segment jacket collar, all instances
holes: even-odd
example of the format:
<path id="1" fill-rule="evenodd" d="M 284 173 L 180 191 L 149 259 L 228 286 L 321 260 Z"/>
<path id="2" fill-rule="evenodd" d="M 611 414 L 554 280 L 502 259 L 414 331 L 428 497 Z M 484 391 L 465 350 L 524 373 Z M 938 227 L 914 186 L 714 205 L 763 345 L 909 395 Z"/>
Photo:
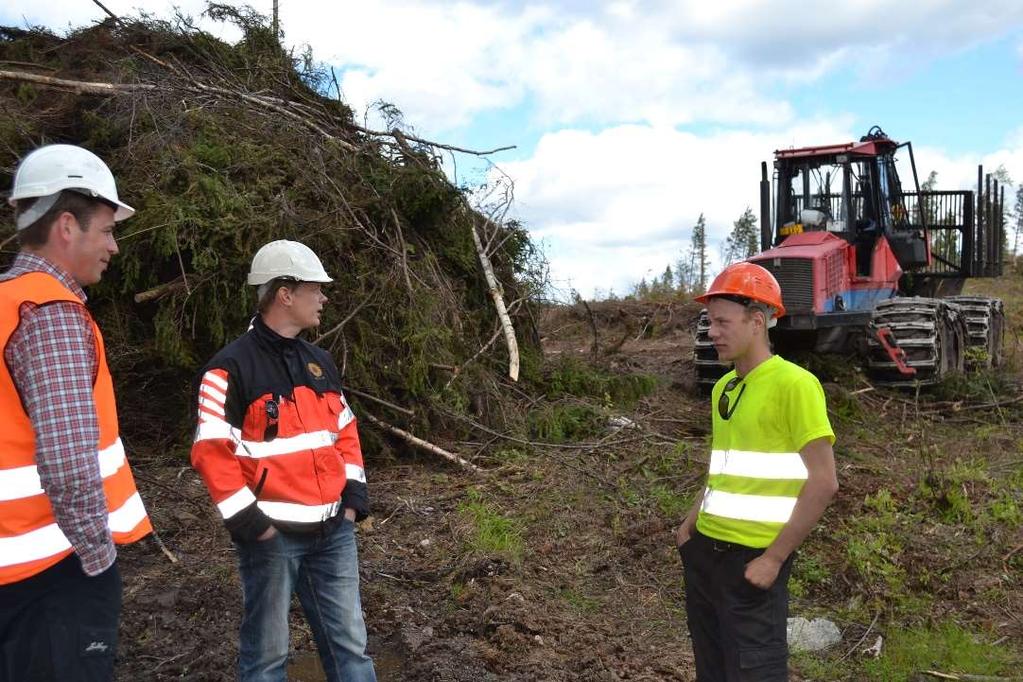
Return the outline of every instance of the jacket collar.
<path id="1" fill-rule="evenodd" d="M 294 348 L 299 345 L 299 340 L 297 337 L 293 338 L 285 337 L 279 334 L 268 326 L 264 321 L 261 314 L 257 314 L 254 318 L 252 324 L 252 331 L 260 342 L 265 344 L 274 349 L 281 351 Z"/>

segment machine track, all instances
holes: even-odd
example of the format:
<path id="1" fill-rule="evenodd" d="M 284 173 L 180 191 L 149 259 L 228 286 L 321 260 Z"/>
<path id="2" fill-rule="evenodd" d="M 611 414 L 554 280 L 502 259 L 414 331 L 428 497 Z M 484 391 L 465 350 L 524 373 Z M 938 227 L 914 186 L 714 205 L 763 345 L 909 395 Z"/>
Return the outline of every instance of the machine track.
<path id="1" fill-rule="evenodd" d="M 709 388 L 713 386 L 717 380 L 731 369 L 731 363 L 719 361 L 717 352 L 709 338 L 708 334 L 710 326 L 708 313 L 705 308 L 701 312 L 697 321 L 694 345 L 694 362 L 697 384 Z"/>
<path id="2" fill-rule="evenodd" d="M 877 384 L 903 386 L 935 384 L 950 373 L 963 371 L 969 335 L 965 310 L 952 300 L 916 297 L 891 298 L 879 304 L 873 312 L 871 325 L 876 329 L 885 328 L 889 329 L 897 344 L 905 353 L 905 364 L 917 371 L 913 376 L 904 375 L 872 335 L 868 335 L 868 368 L 872 381 Z"/>
<path id="3" fill-rule="evenodd" d="M 978 296 L 957 296 L 946 299 L 959 305 L 965 315 L 968 332 L 966 359 L 967 369 L 979 369 L 1001 366 L 1003 359 L 1003 340 L 1005 320 L 1003 303 L 1001 299 Z"/>

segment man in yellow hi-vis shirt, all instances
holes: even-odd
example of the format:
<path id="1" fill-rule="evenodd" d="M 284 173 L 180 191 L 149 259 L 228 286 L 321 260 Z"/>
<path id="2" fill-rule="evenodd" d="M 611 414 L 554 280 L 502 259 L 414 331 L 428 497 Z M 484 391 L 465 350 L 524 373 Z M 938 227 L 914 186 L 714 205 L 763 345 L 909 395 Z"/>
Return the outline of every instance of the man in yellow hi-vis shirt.
<path id="1" fill-rule="evenodd" d="M 751 263 L 737 263 L 725 269 L 699 301 L 707 306 L 710 319 L 710 336 L 722 360 L 734 362 L 734 369 L 719 380 L 712 391 L 712 451 L 707 484 L 677 531 L 677 545 L 684 565 L 687 617 L 694 650 L 698 682 L 782 682 L 788 679 L 786 626 L 788 610 L 788 582 L 794 553 L 823 513 L 838 489 L 832 445 L 834 440 L 820 383 L 811 373 L 771 353 L 767 330 L 785 313 L 779 284 L 766 269 Z"/>

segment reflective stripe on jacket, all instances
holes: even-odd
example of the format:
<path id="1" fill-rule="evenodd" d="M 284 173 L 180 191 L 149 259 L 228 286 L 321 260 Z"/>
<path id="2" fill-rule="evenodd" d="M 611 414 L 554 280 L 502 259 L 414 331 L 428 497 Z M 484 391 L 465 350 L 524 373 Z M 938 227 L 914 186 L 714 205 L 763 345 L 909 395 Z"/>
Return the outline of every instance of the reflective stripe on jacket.
<path id="1" fill-rule="evenodd" d="M 6 364 L 0 362 L 0 400 L 7 408 L 5 428 L 0 429 L 0 584 L 8 584 L 26 579 L 54 565 L 73 551 L 70 542 L 57 525 L 49 499 L 42 487 L 35 458 L 35 432 Z M 153 530 L 136 487 L 119 434 L 113 386 L 106 359 L 102 335 L 93 321 L 98 367 L 93 387 L 93 395 L 99 426 L 99 439 L 96 452 L 102 477 L 110 530 L 114 543 L 125 544 L 136 541 Z M 5 348 L 20 323 L 20 313 L 23 303 L 42 305 L 57 301 L 83 303 L 52 275 L 34 271 L 0 283 L 0 348 Z"/>
<path id="2" fill-rule="evenodd" d="M 218 353 L 201 374 L 197 392 L 197 426 L 191 461 L 202 477 L 233 538 L 251 540 L 272 525 L 299 532 L 312 530 L 338 516 L 343 507 L 355 508 L 358 519 L 368 515 L 366 479 L 355 417 L 343 396 L 336 368 L 329 353 L 303 340 L 279 336 L 257 317 L 251 330 Z"/>

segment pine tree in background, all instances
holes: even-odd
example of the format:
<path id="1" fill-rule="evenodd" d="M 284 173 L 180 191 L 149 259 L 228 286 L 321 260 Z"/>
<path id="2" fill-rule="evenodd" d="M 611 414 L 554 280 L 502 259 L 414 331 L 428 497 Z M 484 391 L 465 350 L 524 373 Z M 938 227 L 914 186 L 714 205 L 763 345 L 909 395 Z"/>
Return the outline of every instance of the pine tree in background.
<path id="1" fill-rule="evenodd" d="M 931 231 L 931 249 L 934 254 L 947 261 L 955 261 L 960 248 L 958 241 L 958 234 L 956 230 L 943 229 Z M 939 207 L 933 198 L 922 200 L 914 209 L 916 216 L 916 222 L 924 222 L 930 227 L 940 226 L 955 225 L 957 221 L 956 217 L 950 212 L 943 216 L 939 216 L 937 212 Z M 920 185 L 921 193 L 926 197 L 928 193 L 935 191 L 937 186 L 938 176 L 937 171 L 931 171 L 925 181 Z M 920 212 L 922 208 L 923 214 L 923 221 L 921 221 Z"/>
<path id="2" fill-rule="evenodd" d="M 690 246 L 686 250 L 679 258 L 676 263 L 675 273 L 676 279 L 676 290 L 680 293 L 685 294 L 691 292 L 694 278 L 693 273 L 693 268 L 692 247 Z"/>
<path id="3" fill-rule="evenodd" d="M 1007 206 L 1003 206 L 1002 242 L 1002 248 L 1004 253 L 1008 254 L 1009 250 L 1009 226 L 1013 224 L 1013 220 L 1016 214 L 1015 205 L 1011 200 L 1014 183 L 1004 164 L 1000 164 L 992 174 L 993 179 L 997 180 L 999 185 L 999 193 L 997 197 L 992 197 L 993 200 L 1001 200 L 1003 188 L 1004 194 L 1010 198 Z M 1012 251 L 1012 255 L 1016 254 L 1016 245 L 1014 242 Z"/>
<path id="4" fill-rule="evenodd" d="M 1019 253 L 1020 242 L 1023 231 L 1023 184 L 1017 189 L 1014 206 L 1015 228 L 1015 235 L 1013 251 L 1014 256 Z"/>
<path id="5" fill-rule="evenodd" d="M 659 295 L 669 295 L 673 293 L 675 289 L 675 279 L 674 274 L 670 265 L 668 265 L 665 270 L 660 279 L 656 281 L 652 287 L 652 292 Z"/>
<path id="6" fill-rule="evenodd" d="M 757 253 L 759 249 L 759 237 L 757 231 L 757 220 L 751 208 L 747 206 L 743 214 L 733 225 L 733 230 L 726 239 L 723 257 L 726 264 L 748 259 Z"/>
<path id="7" fill-rule="evenodd" d="M 919 214 L 922 206 L 927 225 L 934 225 L 936 220 L 935 211 L 933 200 L 927 201 L 919 202 L 915 208 L 917 214 L 915 222 L 919 224 L 923 222 L 920 218 Z M 931 171 L 926 179 L 920 186 L 921 192 L 925 194 L 934 191 L 936 187 L 938 175 L 936 171 Z"/>
<path id="8" fill-rule="evenodd" d="M 677 290 L 681 293 L 696 295 L 703 293 L 706 287 L 708 272 L 710 264 L 707 252 L 706 231 L 706 222 L 704 216 L 701 212 L 697 224 L 693 227 L 690 245 L 676 263 Z"/>
<path id="9" fill-rule="evenodd" d="M 691 254 L 693 279 L 692 294 L 701 294 L 706 290 L 707 276 L 710 264 L 707 252 L 706 229 L 705 216 L 701 213 L 697 223 L 692 229 Z"/>

